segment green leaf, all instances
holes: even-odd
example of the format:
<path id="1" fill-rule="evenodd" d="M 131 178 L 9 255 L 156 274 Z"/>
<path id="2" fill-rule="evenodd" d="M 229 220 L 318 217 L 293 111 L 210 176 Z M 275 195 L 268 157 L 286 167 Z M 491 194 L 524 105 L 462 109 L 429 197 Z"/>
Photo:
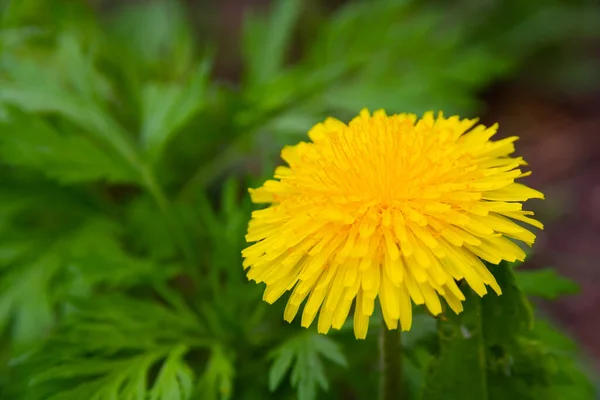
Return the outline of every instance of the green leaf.
<path id="1" fill-rule="evenodd" d="M 273 362 L 269 371 L 269 389 L 272 393 L 275 391 L 282 381 L 284 377 L 290 368 L 295 355 L 294 351 L 292 347 L 282 347 L 276 354 L 275 360 Z"/>
<path id="2" fill-rule="evenodd" d="M 161 368 L 157 379 L 153 386 L 150 396 L 150 400 L 189 399 L 192 393 L 192 385 L 194 378 L 193 373 L 182 357 L 188 350 L 186 346 L 178 346 L 172 350 Z"/>
<path id="3" fill-rule="evenodd" d="M 338 365 L 346 367 L 348 362 L 336 343 L 332 340 L 324 336 L 308 332 L 289 339 L 272 353 L 274 360 L 269 372 L 269 389 L 273 392 L 280 384 L 286 373 L 291 369 L 291 386 L 297 389 L 299 400 L 311 400 L 316 398 L 318 386 L 327 392 L 329 386 L 325 373 L 322 358 L 326 358 Z"/>
<path id="4" fill-rule="evenodd" d="M 8 52 L 4 55 L 0 68 L 3 72 L 2 79 L 22 87 L 36 87 L 41 92 L 48 92 L 59 93 L 62 88 L 64 92 L 84 98 L 88 101 L 102 104 L 106 103 L 112 94 L 112 89 L 108 80 L 96 66 L 98 56 L 94 46 L 89 43 L 85 43 L 78 32 L 68 30 L 57 33 L 54 39 L 56 43 L 47 56 L 42 59 L 33 56 L 36 50 L 33 44 L 24 43 L 21 48 L 22 52 Z M 40 38 L 48 39 L 49 34 L 45 32 Z"/>
<path id="5" fill-rule="evenodd" d="M 168 228 L 170 232 L 177 241 L 180 252 L 184 255 L 187 265 L 194 265 L 196 256 L 193 247 L 183 231 L 179 220 L 151 168 L 141 156 L 137 147 L 134 143 L 132 136 L 121 124 L 115 116 L 107 112 L 107 108 L 95 99 L 91 100 L 77 93 L 73 93 L 68 84 L 56 84 L 52 83 L 40 85 L 25 79 L 7 83 L 0 92 L 0 105 L 11 105 L 31 113 L 49 113 L 56 114 L 69 123 L 79 127 L 110 148 L 135 172 L 137 182 L 144 186 L 154 199 L 160 211 L 169 221 Z M 43 65 L 35 63 L 34 70 L 38 70 L 48 75 Z"/>
<path id="6" fill-rule="evenodd" d="M 75 289 L 83 290 L 93 288 L 100 285 L 116 288 L 121 288 L 153 282 L 162 282 L 172 277 L 181 271 L 181 265 L 170 263 L 158 263 L 145 258 L 138 257 L 126 251 L 122 246 L 123 228 L 114 222 L 103 218 L 98 217 L 89 219 L 60 240 L 57 249 L 63 257 L 64 263 L 69 266 L 66 276 L 67 280 L 64 288 L 72 294 Z"/>
<path id="7" fill-rule="evenodd" d="M 484 339 L 487 346 L 499 345 L 508 343 L 520 333 L 530 331 L 533 327 L 533 313 L 532 308 L 526 297 L 520 290 L 515 281 L 514 271 L 504 262 L 497 266 L 488 266 L 502 290 L 500 297 L 493 292 L 487 294 L 481 299 L 482 305 L 482 314 Z"/>
<path id="8" fill-rule="evenodd" d="M 547 348 L 557 353 L 564 354 L 574 354 L 578 352 L 578 347 L 574 340 L 566 335 L 559 327 L 547 320 L 539 318 L 535 322 L 533 330 L 531 333 L 532 337 L 541 340 Z"/>
<path id="9" fill-rule="evenodd" d="M 100 104 L 104 103 L 111 97 L 112 89 L 108 80 L 100 73 L 95 64 L 97 55 L 94 50 L 96 46 L 86 45 L 78 36 L 78 32 L 67 32 L 59 34 L 57 41 L 57 46 L 53 55 L 54 57 L 53 63 L 58 79 L 65 84 L 78 95 L 90 101 L 96 101 Z"/>
<path id="10" fill-rule="evenodd" d="M 548 398 L 560 400 L 566 398 L 577 400 L 585 400 L 595 398 L 598 389 L 594 387 L 593 380 L 595 373 L 592 366 L 586 364 L 586 360 L 582 358 L 582 354 L 576 343 L 556 325 L 544 319 L 537 319 L 531 337 L 542 345 L 551 362 L 549 366 L 553 373 L 552 379 L 547 389 Z"/>
<path id="11" fill-rule="evenodd" d="M 423 393 L 423 400 L 436 399 L 482 399 L 499 400 L 514 398 L 534 400 L 561 399 L 570 391 L 577 392 L 576 398 L 589 398 L 584 394 L 589 392 L 589 383 L 578 364 L 570 362 L 575 358 L 572 348 L 553 332 L 549 335 L 543 324 L 534 330 L 531 307 L 525 296 L 518 287 L 512 269 L 505 264 L 489 267 L 504 292 L 501 296 L 490 293 L 480 299 L 470 288 L 463 286 L 466 299 L 464 312 L 458 315 L 444 314 L 438 322 L 440 353 L 430 366 Z M 563 350 L 558 352 L 552 349 L 558 344 Z"/>
<path id="12" fill-rule="evenodd" d="M 226 400 L 231 399 L 233 395 L 233 379 L 235 374 L 235 370 L 233 362 L 233 356 L 227 352 L 222 346 L 217 345 L 212 348 L 211 355 L 208 364 L 200 381 L 197 390 L 198 395 L 203 399 Z"/>
<path id="13" fill-rule="evenodd" d="M 488 398 L 486 378 L 486 350 L 483 335 L 482 308 L 480 298 L 469 289 L 464 291 L 466 298 L 464 305 L 464 311 L 458 315 L 448 312 L 439 320 L 438 325 L 440 352 L 439 357 L 432 363 L 426 382 L 422 398 L 424 400 L 450 400 L 454 399 L 473 400 L 484 400 Z"/>
<path id="14" fill-rule="evenodd" d="M 279 74 L 283 67 L 286 53 L 289 49 L 293 32 L 302 10 L 302 0 L 279 0 L 272 3 L 273 9 L 267 20 L 250 16 L 246 17 L 244 33 L 244 48 L 248 82 L 252 85 L 261 85 L 272 79 Z"/>
<path id="15" fill-rule="evenodd" d="M 4 183 L 0 202 L 0 234 L 3 239 L 0 245 L 0 331 L 4 333 L 6 327 L 11 333 L 11 339 L 18 345 L 27 344 L 45 335 L 53 324 L 58 311 L 70 297 L 85 297 L 95 293 L 100 289 L 121 289 L 164 281 L 180 271 L 181 266 L 166 263 L 158 264 L 135 256 L 124 250 L 122 243 L 123 235 L 122 228 L 113 221 L 97 215 L 95 210 L 88 204 L 89 198 L 74 190 L 40 183 L 31 187 L 25 184 L 10 186 Z"/>
<path id="16" fill-rule="evenodd" d="M 78 351 L 142 349 L 156 347 L 164 343 L 172 343 L 204 346 L 208 345 L 203 339 L 204 329 L 197 317 L 185 308 L 173 306 L 165 306 L 158 302 L 132 298 L 120 295 L 112 296 L 97 296 L 93 299 L 82 300 L 72 306 L 75 307 L 73 316 L 63 324 L 63 339 L 71 342 L 74 351 Z"/>
<path id="17" fill-rule="evenodd" d="M 113 48 L 118 48 L 120 64 L 125 65 L 134 65 L 138 76 L 133 76 L 134 79 L 155 75 L 166 75 L 170 77 L 177 77 L 189 69 L 193 59 L 195 42 L 185 9 L 179 1 L 156 0 L 122 6 L 106 25 Z"/>
<path id="18" fill-rule="evenodd" d="M 498 296 L 494 293 L 488 293 L 482 299 L 464 284 L 463 289 L 466 299 L 464 304 L 465 310 L 458 315 L 448 312 L 441 317 L 438 323 L 440 354 L 433 362 L 430 368 L 423 394 L 423 400 L 444 399 L 483 399 L 500 398 L 497 393 L 505 397 L 512 386 L 505 387 L 501 377 L 505 370 L 498 368 L 500 375 L 492 368 L 496 365 L 502 365 L 504 359 L 515 359 L 517 363 L 525 360 L 535 367 L 540 363 L 527 353 L 521 353 L 522 347 L 516 345 L 518 336 L 531 330 L 533 324 L 531 306 L 516 285 L 513 272 L 506 264 L 489 267 L 503 291 L 502 295 Z"/>
<path id="19" fill-rule="evenodd" d="M 125 358 L 102 361 L 98 360 L 70 360 L 62 365 L 52 367 L 32 378 L 30 383 L 33 387 L 57 380 L 70 379 L 76 379 L 80 382 L 50 395 L 49 399 L 56 400 L 74 400 L 78 398 L 102 399 L 123 398 L 142 399 L 146 394 L 146 376 L 150 368 L 159 360 L 167 354 L 165 352 L 155 351 L 140 355 Z"/>
<path id="20" fill-rule="evenodd" d="M 27 265 L 20 265 L 12 269 L 0 278 L 0 329 L 1 331 L 12 317 L 13 322 L 12 335 L 17 344 L 29 343 L 46 333 L 54 321 L 54 312 L 53 308 L 55 300 L 51 291 L 51 281 L 59 267 L 58 259 L 50 253 L 38 259 Z"/>
<path id="21" fill-rule="evenodd" d="M 30 371 L 26 377 L 27 383 L 17 389 L 30 390 L 38 394 L 38 398 L 61 400 L 97 399 L 101 400 L 122 399 L 184 400 L 190 398 L 195 377 L 184 358 L 192 348 L 208 348 L 214 345 L 210 341 L 202 339 L 202 328 L 197 319 L 183 309 L 166 307 L 155 301 L 134 299 L 121 296 L 105 296 L 76 304 L 57 330 L 38 348 L 31 353 L 13 361 L 13 368 L 24 368 Z"/>
<path id="22" fill-rule="evenodd" d="M 135 182 L 137 178 L 135 171 L 121 159 L 84 136 L 71 133 L 59 133 L 41 119 L 21 113 L 13 112 L 10 117 L 10 122 L 1 125 L 2 134 L 0 138 L 0 155 L 5 163 L 34 169 L 62 183 L 74 183 L 101 180 L 117 183 Z"/>
<path id="23" fill-rule="evenodd" d="M 186 400 L 190 398 L 190 391 L 193 375 L 189 367 L 180 357 L 186 348 L 180 346 L 168 351 L 152 351 L 142 355 L 111 361 L 94 363 L 93 361 L 79 363 L 70 363 L 52 368 L 34 378 L 32 384 L 40 384 L 47 380 L 60 379 L 67 377 L 85 378 L 88 374 L 92 379 L 78 385 L 71 389 L 64 390 L 51 396 L 47 400 L 73 400 L 85 398 L 97 400 L 129 399 L 174 400 Z M 159 374 L 149 393 L 146 387 L 147 383 L 147 378 L 151 368 L 162 361 Z"/>
<path id="24" fill-rule="evenodd" d="M 352 73 L 341 79 L 329 82 L 322 87 L 322 93 L 313 99 L 313 103 L 320 103 L 322 108 L 338 113 L 354 114 L 364 106 L 372 109 L 383 108 L 390 112 L 411 112 L 420 113 L 432 109 L 441 109 L 448 113 L 462 111 L 470 112 L 478 105 L 471 93 L 509 69 L 514 62 L 475 40 L 466 40 L 467 24 L 448 18 L 449 10 L 422 2 L 385 0 L 374 3 L 366 2 L 353 2 L 336 13 L 315 34 L 304 61 L 311 70 L 324 69 L 345 59 L 345 64 L 352 65 Z M 442 69 L 434 66 L 445 65 Z"/>
<path id="25" fill-rule="evenodd" d="M 100 140 L 106 143 L 115 149 L 119 155 L 123 157 L 136 172 L 142 174 L 145 168 L 128 136 L 127 132 L 110 116 L 103 111 L 96 105 L 75 96 L 70 95 L 59 88 L 53 88 L 37 87 L 33 85 L 21 86 L 13 84 L 6 84 L 0 92 L 0 103 L 4 102 L 18 107 L 25 111 L 33 113 L 40 112 L 51 112 L 61 115 L 80 127 L 93 134 Z"/>
<path id="26" fill-rule="evenodd" d="M 99 95 L 92 96 L 90 91 L 85 86 L 90 78 L 85 71 L 75 71 L 71 74 L 64 77 L 54 71 L 61 70 L 60 63 L 48 66 L 38 61 L 32 61 L 24 58 L 14 59 L 8 57 L 8 66 L 7 70 L 10 80 L 2 83 L 3 89 L 0 93 L 0 105 L 9 105 L 30 113 L 53 113 L 59 115 L 99 141 L 112 148 L 119 157 L 143 179 L 147 179 L 148 171 L 141 159 L 128 133 L 112 115 L 108 113 Z M 100 80 L 95 78 L 91 82 L 97 82 Z"/>
<path id="27" fill-rule="evenodd" d="M 140 254 L 148 256 L 155 260 L 172 260 L 177 254 L 177 244 L 169 231 L 164 228 L 169 224 L 162 214 L 156 214 L 157 208 L 153 199 L 148 196 L 138 196 L 127 207 L 127 235 L 130 239 L 133 250 Z"/>
<path id="28" fill-rule="evenodd" d="M 538 270 L 516 270 L 515 275 L 517 283 L 522 291 L 529 295 L 543 297 L 549 299 L 555 299 L 560 296 L 570 294 L 575 294 L 579 292 L 579 288 L 578 284 L 558 274 L 555 269 L 550 268 Z"/>
<path id="29" fill-rule="evenodd" d="M 41 36 L 42 31 L 38 28 L 29 26 L 30 27 L 25 27 L 5 28 L 0 31 L 0 47 L 8 54 L 16 49 L 20 46 L 24 46 L 30 40 L 37 37 Z"/>
<path id="30" fill-rule="evenodd" d="M 142 128 L 141 137 L 142 143 L 151 159 L 158 158 L 163 149 L 175 133 L 201 109 L 205 102 L 205 93 L 208 82 L 209 64 L 206 60 L 196 70 L 187 83 L 175 84 L 148 83 L 144 86 L 142 96 Z"/>
<path id="31" fill-rule="evenodd" d="M 336 364 L 343 367 L 348 367 L 348 364 L 346 358 L 340 349 L 339 345 L 331 339 L 325 336 L 321 335 L 315 335 L 311 338 L 313 339 L 313 344 L 317 353 L 319 353 L 324 357 Z"/>
<path id="32" fill-rule="evenodd" d="M 5 182 L 0 197 L 0 235 L 2 239 L 0 246 L 0 332 L 4 333 L 6 328 L 10 329 L 12 339 L 16 345 L 28 344 L 46 334 L 54 321 L 58 294 L 56 277 L 64 270 L 65 266 L 62 254 L 57 249 L 60 237 L 71 228 L 69 220 L 63 220 L 64 226 L 54 226 L 54 219 L 62 220 L 62 212 L 68 210 L 70 216 L 76 219 L 81 217 L 81 204 L 74 204 L 73 199 L 63 192 L 56 193 L 41 184 L 29 192 L 22 190 Z"/>

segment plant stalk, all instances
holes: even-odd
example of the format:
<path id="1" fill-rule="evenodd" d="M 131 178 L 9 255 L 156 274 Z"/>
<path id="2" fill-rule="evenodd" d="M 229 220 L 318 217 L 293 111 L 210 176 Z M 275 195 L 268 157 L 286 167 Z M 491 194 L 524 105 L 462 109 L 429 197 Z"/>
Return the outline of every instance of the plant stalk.
<path id="1" fill-rule="evenodd" d="M 379 400 L 396 400 L 404 398 L 403 392 L 402 375 L 402 354 L 401 329 L 388 330 L 387 326 L 383 323 L 381 328 L 380 337 L 380 387 Z"/>

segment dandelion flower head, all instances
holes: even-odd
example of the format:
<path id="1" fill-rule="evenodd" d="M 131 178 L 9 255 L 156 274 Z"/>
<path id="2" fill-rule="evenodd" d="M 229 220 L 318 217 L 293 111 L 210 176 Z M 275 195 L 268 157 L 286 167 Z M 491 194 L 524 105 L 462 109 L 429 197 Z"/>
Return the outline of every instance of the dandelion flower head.
<path id="1" fill-rule="evenodd" d="M 527 163 L 520 157 L 513 157 L 515 137 L 491 141 L 499 126 L 477 125 L 477 120 L 426 113 L 420 120 L 413 114 L 386 115 L 382 109 L 372 114 L 365 109 L 347 125 L 331 117 L 308 131 L 310 141 L 283 148 L 281 155 L 287 165 L 276 168 L 273 180 L 266 181 L 261 187 L 250 191 L 253 202 L 269 204 L 266 208 L 253 212 L 246 237 L 251 244 L 242 253 L 248 279 L 266 283 L 264 300 L 272 304 L 287 291 L 291 292 L 284 314 L 285 320 L 292 321 L 305 301 L 301 319 L 302 326 L 309 327 L 318 315 L 318 331 L 322 333 L 342 327 L 354 303 L 354 333 L 357 338 L 365 338 L 377 298 L 388 329 L 410 330 L 412 321 L 412 303 L 425 305 L 434 316 L 442 312 L 441 296 L 454 312 L 460 313 L 465 297 L 456 283 L 462 279 L 481 297 L 489 287 L 500 295 L 501 289 L 482 260 L 493 264 L 524 259 L 525 255 L 514 239 L 532 246 L 536 236 L 516 221 L 541 228 L 541 224 L 530 216 L 534 213 L 522 210 L 522 202 L 531 198 L 543 198 L 542 193 L 514 181 L 529 174 L 519 169 Z"/>

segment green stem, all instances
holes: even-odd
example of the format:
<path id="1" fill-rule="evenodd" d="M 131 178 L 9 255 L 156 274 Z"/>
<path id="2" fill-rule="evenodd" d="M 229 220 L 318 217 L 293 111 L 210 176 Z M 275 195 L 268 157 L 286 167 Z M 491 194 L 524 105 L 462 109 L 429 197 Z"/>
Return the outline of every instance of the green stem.
<path id="1" fill-rule="evenodd" d="M 380 336 L 380 359 L 381 375 L 379 400 L 395 400 L 403 398 L 402 369 L 402 354 L 401 333 L 400 329 L 388 330 L 386 325 L 382 324 Z"/>
<path id="2" fill-rule="evenodd" d="M 210 184 L 212 180 L 217 178 L 230 167 L 245 156 L 239 147 L 239 143 L 236 141 L 228 146 L 226 149 L 209 162 L 200 167 L 183 187 L 177 197 L 179 199 L 190 197 L 195 189 L 199 187 L 204 188 Z"/>
<path id="3" fill-rule="evenodd" d="M 91 104 L 88 108 L 83 109 L 87 112 L 77 113 L 72 113 L 71 108 L 77 109 L 77 107 L 70 107 L 67 113 L 72 118 L 83 126 L 89 128 L 111 145 L 130 166 L 140 175 L 142 183 L 146 189 L 154 199 L 167 221 L 168 227 L 172 234 L 192 275 L 196 273 L 196 254 L 182 223 L 181 219 L 174 211 L 162 188 L 158 183 L 151 169 L 141 157 L 136 146 L 132 143 L 126 130 L 117 122 L 108 116 L 99 108 Z"/>

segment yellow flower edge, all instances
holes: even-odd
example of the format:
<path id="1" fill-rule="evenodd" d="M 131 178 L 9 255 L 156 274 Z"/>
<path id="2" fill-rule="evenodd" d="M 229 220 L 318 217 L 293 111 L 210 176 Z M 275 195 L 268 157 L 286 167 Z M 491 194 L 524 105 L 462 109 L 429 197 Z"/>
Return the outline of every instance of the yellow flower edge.
<path id="1" fill-rule="evenodd" d="M 268 207 L 253 212 L 245 239 L 251 244 L 241 252 L 248 279 L 265 283 L 264 301 L 273 303 L 288 291 L 292 291 L 284 313 L 285 320 L 291 322 L 306 299 L 301 320 L 302 327 L 309 327 L 319 313 L 318 330 L 321 334 L 342 327 L 354 303 L 354 331 L 356 338 L 365 339 L 377 297 L 388 329 L 410 330 L 412 322 L 412 303 L 425 305 L 434 316 L 442 311 L 440 295 L 454 312 L 461 313 L 464 296 L 455 281 L 464 279 L 479 296 L 486 295 L 488 285 L 499 295 L 502 291 L 482 260 L 495 264 L 523 260 L 526 254 L 513 240 L 532 246 L 536 236 L 516 221 L 542 229 L 543 225 L 532 217 L 533 213 L 522 209 L 522 202 L 532 198 L 544 198 L 544 194 L 514 181 L 529 174 L 519 168 L 528 164 L 520 157 L 511 157 L 517 136 L 490 142 L 499 127 L 478 125 L 476 120 L 427 112 L 420 120 L 413 114 L 388 115 L 381 109 L 372 114 L 365 109 L 347 125 L 330 117 L 307 132 L 310 140 L 283 148 L 281 155 L 288 166 L 277 167 L 273 179 L 250 191 L 253 203 L 267 203 Z"/>

